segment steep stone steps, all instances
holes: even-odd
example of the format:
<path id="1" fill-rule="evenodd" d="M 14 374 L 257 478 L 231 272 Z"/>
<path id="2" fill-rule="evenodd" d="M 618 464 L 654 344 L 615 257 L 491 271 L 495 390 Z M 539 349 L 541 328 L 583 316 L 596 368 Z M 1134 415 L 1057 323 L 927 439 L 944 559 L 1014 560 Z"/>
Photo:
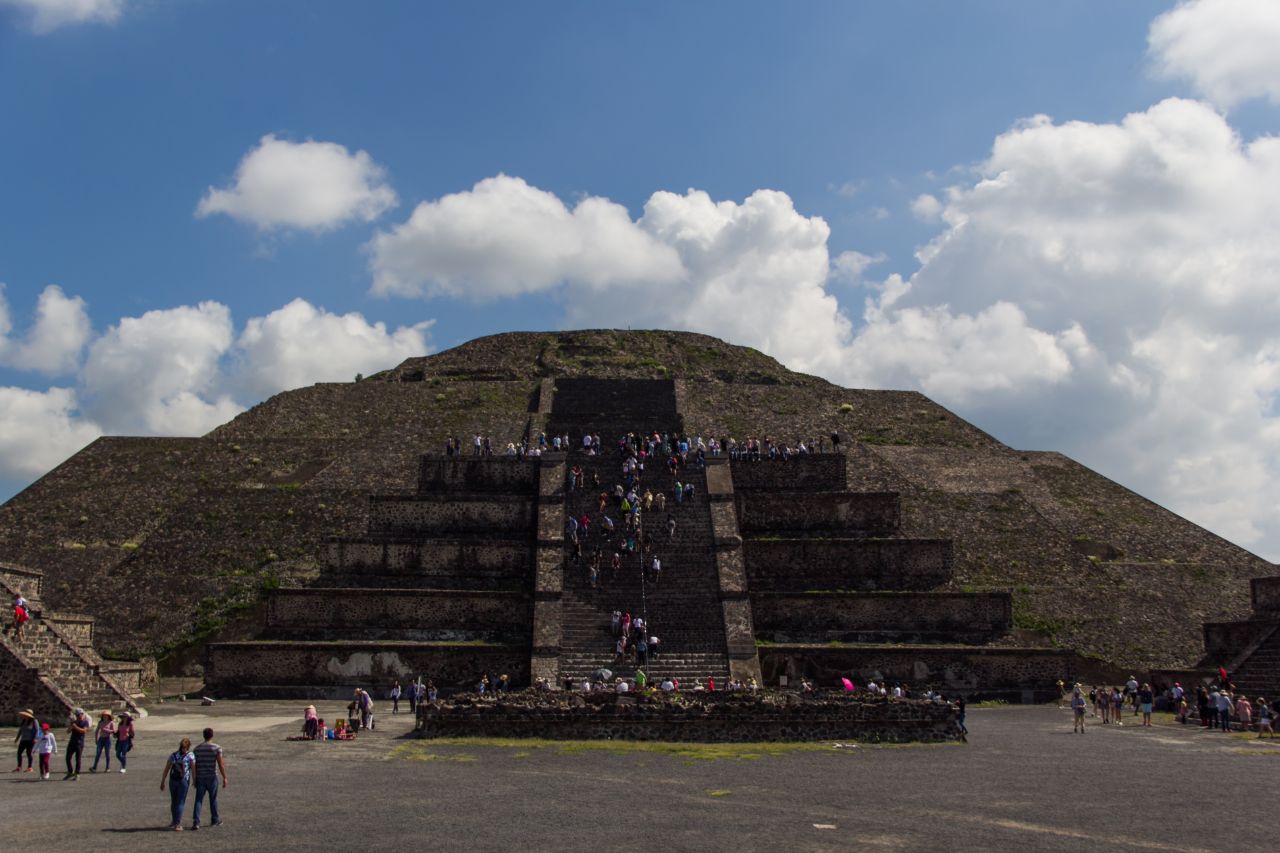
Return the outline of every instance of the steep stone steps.
<path id="1" fill-rule="evenodd" d="M 1277 623 L 1270 636 L 1259 644 L 1257 648 L 1241 663 L 1231 675 L 1237 689 L 1253 698 L 1264 696 L 1273 702 L 1280 694 L 1280 623 Z"/>
<path id="2" fill-rule="evenodd" d="M 691 465 L 677 474 L 682 481 L 694 483 L 695 495 L 677 505 L 670 490 L 675 480 L 659 462 L 642 474 L 638 492 L 666 490 L 666 510 L 642 514 L 642 530 L 652 539 L 653 550 L 664 566 L 657 584 L 642 580 L 641 565 L 649 565 L 653 555 L 623 554 L 623 565 L 614 579 L 610 564 L 614 548 L 602 547 L 602 568 L 599 589 L 590 588 L 588 564 L 595 549 L 604 543 L 599 518 L 599 491 L 612 492 L 614 483 L 621 482 L 621 460 L 617 453 L 606 452 L 598 456 L 571 453 L 566 467 L 583 466 L 586 488 L 566 493 L 566 512 L 578 517 L 586 513 L 594 523 L 583 541 L 583 561 L 566 560 L 563 600 L 560 675 L 583 679 L 602 667 L 631 678 L 635 668 L 616 662 L 615 639 L 609 627 L 614 609 L 645 617 L 649 634 L 660 637 L 661 656 L 645 670 L 651 676 L 671 675 L 687 682 L 709 677 L 727 681 L 728 666 L 705 473 Z M 605 511 L 618 522 L 611 546 L 624 532 L 620 513 L 610 500 Z M 676 518 L 676 537 L 670 541 L 665 527 L 668 512 Z M 599 475 L 601 487 L 592 486 L 592 474 Z"/>

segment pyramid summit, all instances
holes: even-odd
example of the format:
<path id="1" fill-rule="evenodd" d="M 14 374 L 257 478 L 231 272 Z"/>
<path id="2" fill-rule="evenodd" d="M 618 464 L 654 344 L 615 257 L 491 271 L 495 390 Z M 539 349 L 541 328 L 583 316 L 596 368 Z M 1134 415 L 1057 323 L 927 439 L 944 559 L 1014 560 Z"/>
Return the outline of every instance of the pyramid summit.
<path id="1" fill-rule="evenodd" d="M 171 672 L 206 664 L 226 692 L 247 686 L 289 691 L 435 671 L 438 682 L 465 684 L 483 670 L 511 672 L 516 680 L 585 674 L 615 657 L 606 624 L 613 609 L 653 607 L 673 671 L 779 679 L 855 673 L 974 691 L 1043 688 L 1091 663 L 1141 669 L 1193 667 L 1203 656 L 1202 623 L 1243 619 L 1250 611 L 1249 580 L 1275 574 L 1277 568 L 1058 453 L 1013 450 L 917 392 L 848 389 L 790 370 L 756 350 L 685 332 L 593 330 L 492 335 L 347 383 L 324 383 L 280 393 L 200 438 L 100 438 L 0 508 L 0 543 L 6 562 L 43 575 L 43 598 L 54 606 L 93 617 L 92 645 L 106 657 L 156 656 Z M 626 521 L 609 494 L 624 481 L 618 442 L 626 433 L 648 462 L 637 488 L 666 495 L 668 510 L 649 508 L 639 523 L 634 560 L 614 582 L 608 564 L 621 541 L 591 530 L 577 555 L 568 519 Z M 657 586 L 644 586 L 637 565 L 656 554 L 664 565 Z M 606 564 L 598 587 L 589 584 L 589 564 L 599 546 Z M 665 467 L 682 436 L 692 444 L 682 467 Z M 694 485 L 689 503 L 674 504 L 674 480 Z M 540 434 L 549 438 L 545 457 L 513 451 L 537 447 Z M 584 454 L 583 435 L 600 437 L 600 453 Z M 476 436 L 487 439 L 491 454 L 473 455 Z M 559 435 L 568 435 L 568 454 L 551 452 Z M 676 516 L 676 534 L 668 539 L 666 515 Z"/>

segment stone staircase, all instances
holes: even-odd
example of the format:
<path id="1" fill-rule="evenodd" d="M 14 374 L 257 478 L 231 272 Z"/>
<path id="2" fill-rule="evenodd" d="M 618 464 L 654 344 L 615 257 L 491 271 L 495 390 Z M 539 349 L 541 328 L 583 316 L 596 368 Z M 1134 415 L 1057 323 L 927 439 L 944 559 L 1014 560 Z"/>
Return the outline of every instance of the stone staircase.
<path id="1" fill-rule="evenodd" d="M 1206 623 L 1204 628 L 1207 656 L 1199 665 L 1214 670 L 1219 666 L 1225 667 L 1237 689 L 1253 698 L 1264 696 L 1273 702 L 1280 694 L 1280 576 L 1253 579 L 1252 585 L 1253 613 L 1249 619 L 1236 622 Z"/>
<path id="2" fill-rule="evenodd" d="M 57 613 L 46 608 L 41 601 L 42 574 L 4 563 L 0 568 L 0 591 L 10 603 L 19 592 L 28 600 L 33 619 L 25 625 L 23 639 L 18 639 L 8 619 L 0 645 L 0 667 L 7 694 L 12 694 L 17 705 L 43 706 L 47 718 L 58 719 L 77 706 L 87 709 L 128 709 L 136 715 L 143 713 L 130 693 L 104 670 L 104 662 L 92 649 L 92 620 L 86 617 Z"/>
<path id="3" fill-rule="evenodd" d="M 645 669 L 651 679 L 673 676 L 686 685 L 713 677 L 723 685 L 729 674 L 705 473 L 690 465 L 677 474 L 682 482 L 694 483 L 694 497 L 677 505 L 671 491 L 675 480 L 661 463 L 650 464 L 642 476 L 638 491 L 667 492 L 666 512 L 642 513 L 642 526 L 663 566 L 658 583 L 643 581 L 641 565 L 650 563 L 653 555 L 625 554 L 616 580 L 609 566 L 623 529 L 620 513 L 610 500 L 606 512 L 617 522 L 615 537 L 606 542 L 598 511 L 600 490 L 613 491 L 614 483 L 621 483 L 621 459 L 615 451 L 598 455 L 570 454 L 566 468 L 583 467 L 586 489 L 566 492 L 566 513 L 580 518 L 584 513 L 592 519 L 591 531 L 583 540 L 583 560 L 578 563 L 567 557 L 562 602 L 561 677 L 584 678 L 604 666 L 619 676 L 634 677 L 634 665 L 615 661 L 615 638 L 611 632 L 611 614 L 615 609 L 645 618 L 651 635 L 659 637 L 661 653 Z M 602 567 L 599 588 L 591 589 L 588 565 L 595 548 L 602 548 Z M 677 519 L 676 537 L 669 542 L 666 526 L 668 512 Z M 592 488 L 593 474 L 599 477 L 601 489 Z"/>

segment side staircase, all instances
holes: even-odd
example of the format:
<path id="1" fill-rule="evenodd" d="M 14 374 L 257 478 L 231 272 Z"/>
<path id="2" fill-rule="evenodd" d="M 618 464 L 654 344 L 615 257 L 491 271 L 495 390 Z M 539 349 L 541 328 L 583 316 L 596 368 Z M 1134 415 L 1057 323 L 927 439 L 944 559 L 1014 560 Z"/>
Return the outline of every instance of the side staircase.
<path id="1" fill-rule="evenodd" d="M 1249 619 L 1238 622 L 1207 623 L 1203 626 L 1207 656 L 1199 665 L 1203 668 L 1225 667 L 1238 690 L 1253 698 L 1263 696 L 1273 701 L 1280 696 L 1280 576 L 1253 579 L 1252 586 L 1253 613 Z"/>
<path id="2" fill-rule="evenodd" d="M 0 677 L 8 700 L 5 712 L 10 714 L 29 706 L 45 719 L 61 720 L 76 706 L 91 710 L 129 710 L 138 717 L 144 714 L 135 696 L 107 672 L 108 666 L 92 648 L 92 618 L 56 612 L 46 609 L 41 600 L 43 577 L 40 572 L 8 564 L 0 564 L 0 591 L 11 603 L 20 592 L 28 601 L 32 618 L 25 626 L 21 640 L 16 636 L 11 613 L 7 613 L 5 629 L 0 639 Z"/>

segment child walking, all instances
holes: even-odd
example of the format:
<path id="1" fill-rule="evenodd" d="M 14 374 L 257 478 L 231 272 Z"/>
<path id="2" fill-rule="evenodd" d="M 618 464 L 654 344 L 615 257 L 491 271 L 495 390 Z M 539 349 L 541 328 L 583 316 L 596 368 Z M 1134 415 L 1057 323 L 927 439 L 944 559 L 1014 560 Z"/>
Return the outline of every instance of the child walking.
<path id="1" fill-rule="evenodd" d="M 58 753 L 55 735 L 50 730 L 49 723 L 42 723 L 41 728 L 41 735 L 37 738 L 36 748 L 39 760 L 39 772 L 42 780 L 49 780 L 51 755 Z"/>

